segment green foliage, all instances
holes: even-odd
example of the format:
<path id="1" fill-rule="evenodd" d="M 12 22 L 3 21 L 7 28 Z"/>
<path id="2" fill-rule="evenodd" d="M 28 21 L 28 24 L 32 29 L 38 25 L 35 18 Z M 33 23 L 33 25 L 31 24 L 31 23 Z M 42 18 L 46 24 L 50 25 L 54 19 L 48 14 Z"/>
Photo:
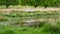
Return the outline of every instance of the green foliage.
<path id="1" fill-rule="evenodd" d="M 0 22 L 3 21 L 8 21 L 8 19 L 3 17 L 1 18 L 0 16 Z"/>
<path id="2" fill-rule="evenodd" d="M 59 0 L 21 0 L 21 5 L 28 5 L 37 7 L 38 6 L 50 7 L 59 7 L 60 5 L 59 6 L 60 2 Z"/>
<path id="3" fill-rule="evenodd" d="M 18 3 L 19 5 L 18 0 L 0 0 L 0 5 L 18 5 Z"/>
<path id="4" fill-rule="evenodd" d="M 57 22 L 57 26 L 55 26 L 53 25 L 53 26 L 50 24 L 50 22 L 47 21 L 40 21 L 39 24 L 33 25 L 32 27 L 20 27 L 20 26 L 17 26 L 18 24 L 21 24 L 21 26 L 23 26 L 24 22 L 23 20 L 20 20 L 20 19 L 17 20 L 13 19 L 11 21 L 12 22 L 12 25 L 9 25 L 7 26 L 7 25 L 0 25 L 0 34 L 60 34 L 60 19 L 59 22 Z M 41 18 L 41 17 L 44 17 L 45 18 L 48 15 L 49 17 L 51 17 L 51 15 L 54 15 L 54 16 L 52 16 L 52 17 L 56 17 L 57 16 L 57 12 L 51 12 L 51 13 L 46 12 L 45 11 L 43 12 L 41 11 L 41 12 L 37 11 L 36 12 L 24 12 L 22 11 L 22 12 L 16 12 L 14 11 L 7 14 L 4 13 L 4 14 L 0 13 L 0 19 L 2 19 L 2 21 L 7 19 L 7 18 L 21 18 L 25 20 L 26 19 L 27 20 L 28 18 L 25 17 L 33 17 L 33 18 L 38 18 L 38 17 Z M 4 17 L 7 17 L 7 18 L 4 18 Z M 15 26 L 14 26 L 14 23 L 15 23 Z M 32 18 L 30 18 L 31 20 Z M 38 23 L 38 21 L 36 23 Z M 16 21 L 17 23 L 15 23 Z M 37 29 L 36 27 L 38 27 Z M 24 17 L 24 18 L 21 17 Z M 13 16 L 14 16 L 14 17 Z M 1 20 L 0 20 L 1 21 Z M 12 22 L 13 21 L 13 22 Z M 5 22 L 4 22 L 5 23 Z M 14 22 L 14 23 L 13 23 Z M 35 22 L 34 22 L 35 23 Z M 17 24 L 17 25 L 16 25 Z M 35 26 L 36 26 L 36 27 Z"/>
<path id="5" fill-rule="evenodd" d="M 0 25 L 0 33 L 3 34 L 21 34 L 19 33 L 24 34 L 26 33 L 27 34 L 60 34 L 60 28 L 56 27 L 53 27 L 46 23 L 45 24 L 45 25 L 39 28 L 30 27 L 26 27 L 14 26 L 8 25 L 10 26 L 4 26 Z M 24 33 L 22 33 L 22 32 L 23 32 Z"/>
<path id="6" fill-rule="evenodd" d="M 6 0 L 0 0 L 0 5 L 5 5 L 6 4 Z"/>
<path id="7" fill-rule="evenodd" d="M 27 5 L 37 7 L 38 6 L 51 7 L 60 7 L 60 0 L 0 0 L 0 5 L 6 5 L 8 8 L 8 5 Z"/>
<path id="8" fill-rule="evenodd" d="M 24 11 L 20 12 L 13 12 L 13 11 L 7 14 L 5 12 L 4 14 L 2 13 L 0 13 L 0 16 L 8 18 L 18 18 L 22 20 L 23 19 L 34 19 L 47 18 L 57 18 L 58 15 L 59 17 L 59 13 L 54 11 L 51 12 L 51 13 L 44 11 L 43 12 L 39 11 L 29 12 L 22 12 Z"/>
<path id="9" fill-rule="evenodd" d="M 0 5 L 6 5 L 6 8 L 10 7 L 8 6 L 11 5 L 18 5 L 19 4 L 18 0 L 0 0 Z"/>
<path id="10" fill-rule="evenodd" d="M 19 5 L 18 0 L 7 0 L 6 3 L 8 5 L 18 5 L 18 3 Z"/>
<path id="11" fill-rule="evenodd" d="M 15 32 L 11 30 L 8 30 L 3 33 L 4 34 L 17 34 Z"/>

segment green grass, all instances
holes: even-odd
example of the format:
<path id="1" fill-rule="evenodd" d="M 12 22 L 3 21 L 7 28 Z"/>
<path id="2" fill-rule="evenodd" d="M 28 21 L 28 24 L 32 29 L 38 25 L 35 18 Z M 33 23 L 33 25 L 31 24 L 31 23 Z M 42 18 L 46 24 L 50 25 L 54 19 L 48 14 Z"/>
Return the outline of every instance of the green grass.
<path id="1" fill-rule="evenodd" d="M 54 12 L 49 13 L 45 11 L 43 12 L 36 11 L 34 12 L 12 12 L 8 14 L 5 13 L 5 14 L 0 13 L 0 17 L 1 16 L 9 18 L 19 18 L 24 19 L 22 18 L 27 19 L 31 19 L 32 18 L 33 19 L 46 18 L 55 18 L 60 15 L 58 14 L 60 13 Z M 29 18 L 27 18 L 28 16 Z"/>
<path id="2" fill-rule="evenodd" d="M 22 20 L 31 20 L 36 19 L 34 20 L 39 19 L 47 19 L 51 18 L 56 19 L 59 17 L 60 17 L 59 15 L 60 15 L 59 13 L 55 11 L 50 13 L 45 11 L 41 12 L 43 11 L 39 11 L 29 12 L 20 11 L 22 12 L 15 11 L 13 11 L 7 14 L 8 13 L 0 13 L 0 22 L 9 22 L 14 23 L 14 22 L 18 23 Z M 14 20 L 14 18 L 15 18 L 15 19 Z"/>
<path id="3" fill-rule="evenodd" d="M 5 9 L 6 7 L 7 6 L 4 5 L 0 6 L 0 9 Z"/>
<path id="4" fill-rule="evenodd" d="M 44 23 L 43 25 L 43 21 L 41 25 L 41 21 L 39 27 L 35 27 L 38 25 L 28 27 L 26 26 L 27 27 L 22 26 L 21 28 L 21 26 L 11 25 L 0 25 L 0 34 L 60 34 L 60 18 L 56 24 L 58 26 L 53 26 L 55 25 L 51 26 L 51 24 L 48 24 L 51 22 L 44 22 Z M 56 19 L 54 18 L 58 19 L 56 18 L 60 17 L 58 13 L 56 12 L 50 12 L 52 13 L 45 12 L 41 12 L 37 11 L 33 12 L 18 12 L 13 11 L 13 12 L 8 13 L 10 14 L 3 13 L 5 14 L 1 13 L 0 14 L 0 23 L 3 22 L 5 23 L 5 21 L 9 21 L 10 18 L 19 18 L 17 20 L 13 19 L 11 20 L 12 24 L 14 22 L 15 24 L 16 21 L 23 20 L 36 19 L 44 18 L 42 19 L 47 18 L 52 18 Z M 26 18 L 29 17 L 31 18 Z M 9 19 L 8 20 L 8 18 L 9 18 Z M 37 22 L 36 21 L 36 23 L 37 23 Z"/>
<path id="5" fill-rule="evenodd" d="M 46 24 L 42 27 L 37 28 L 35 27 L 25 27 L 15 26 L 7 25 L 9 26 L 0 25 L 0 34 L 60 34 L 60 28 L 56 27 L 53 27 L 48 24 Z"/>

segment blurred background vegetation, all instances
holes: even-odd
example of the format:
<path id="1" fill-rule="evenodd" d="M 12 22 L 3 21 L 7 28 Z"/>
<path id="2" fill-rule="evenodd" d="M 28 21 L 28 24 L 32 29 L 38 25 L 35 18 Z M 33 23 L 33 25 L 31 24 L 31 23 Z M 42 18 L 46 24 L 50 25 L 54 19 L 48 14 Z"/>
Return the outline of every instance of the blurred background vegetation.
<path id="1" fill-rule="evenodd" d="M 13 10 L 10 12 L 4 12 L 0 11 L 0 34 L 60 34 L 60 11 L 31 11 L 33 12 L 29 11 L 28 12 L 24 11 L 13 11 Z M 3 9 L 10 8 L 20 8 L 18 7 L 22 8 L 20 7 L 25 7 L 28 8 L 26 6 L 30 7 L 30 6 L 35 8 L 38 7 L 46 7 L 44 8 L 51 7 L 60 7 L 60 0 L 0 0 L 0 7 L 1 9 L 5 8 Z"/>
<path id="2" fill-rule="evenodd" d="M 46 12 L 48 11 L 36 11 L 30 12 L 20 11 L 22 12 L 16 11 L 11 11 L 13 12 L 6 13 L 0 12 L 0 34 L 22 34 L 20 33 L 25 34 L 25 33 L 28 34 L 60 34 L 60 12 L 58 11 L 54 11 L 48 12 L 50 11 Z"/>
<path id="3" fill-rule="evenodd" d="M 44 5 L 45 9 L 47 7 L 60 7 L 60 0 L 0 0 L 0 5 L 6 5 L 6 9 L 7 7 L 8 9 L 9 5 L 20 5 L 25 6 L 26 5 L 30 6 L 34 6 L 35 8 L 39 6 L 43 7 Z"/>

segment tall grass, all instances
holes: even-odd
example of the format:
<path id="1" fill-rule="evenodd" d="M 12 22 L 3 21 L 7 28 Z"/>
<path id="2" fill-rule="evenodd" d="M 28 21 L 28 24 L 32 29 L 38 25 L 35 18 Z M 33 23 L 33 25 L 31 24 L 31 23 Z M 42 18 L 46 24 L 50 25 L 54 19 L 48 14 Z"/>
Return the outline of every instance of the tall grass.
<path id="1" fill-rule="evenodd" d="M 4 26 L 0 25 L 0 34 L 60 34 L 60 28 L 56 27 L 54 27 L 50 25 L 47 23 L 45 23 L 44 26 L 38 28 L 32 27 L 26 27 L 14 26 L 8 25 L 10 26 Z"/>
<path id="2" fill-rule="evenodd" d="M 48 13 L 48 12 L 39 12 L 39 11 L 35 11 L 35 12 L 15 12 L 15 11 L 11 12 L 9 14 L 6 14 L 6 13 L 3 14 L 3 13 L 0 13 L 0 23 L 1 23 L 1 18 L 3 23 L 5 23 L 5 20 L 10 22 L 9 23 L 10 25 L 0 25 L 0 34 L 60 34 L 60 19 L 59 18 L 60 18 L 59 13 L 55 12 Z M 33 19 L 36 20 L 35 22 L 29 23 L 29 26 L 23 26 L 23 24 L 28 24 L 28 23 L 25 22 L 26 20 L 30 20 Z M 12 19 L 12 18 L 18 18 L 18 19 Z M 43 19 L 39 21 L 38 19 Z M 49 22 L 49 18 L 51 18 Z M 22 25 L 20 26 L 20 24 Z M 32 26 L 31 24 L 33 24 Z M 46 19 L 44 20 L 44 19 Z M 53 21 L 55 21 L 53 22 Z M 55 23 L 57 23 L 55 24 Z M 58 15 L 58 16 L 57 15 Z M 29 18 L 28 17 L 29 17 Z M 53 18 L 53 19 L 52 18 Z M 7 20 L 6 19 L 7 19 Z M 10 19 L 11 19 L 11 20 Z M 55 19 L 56 19 L 56 20 Z M 10 21 L 9 20 L 10 20 Z M 25 20 L 25 21 L 24 21 Z M 4 21 L 4 22 L 3 21 Z"/>

